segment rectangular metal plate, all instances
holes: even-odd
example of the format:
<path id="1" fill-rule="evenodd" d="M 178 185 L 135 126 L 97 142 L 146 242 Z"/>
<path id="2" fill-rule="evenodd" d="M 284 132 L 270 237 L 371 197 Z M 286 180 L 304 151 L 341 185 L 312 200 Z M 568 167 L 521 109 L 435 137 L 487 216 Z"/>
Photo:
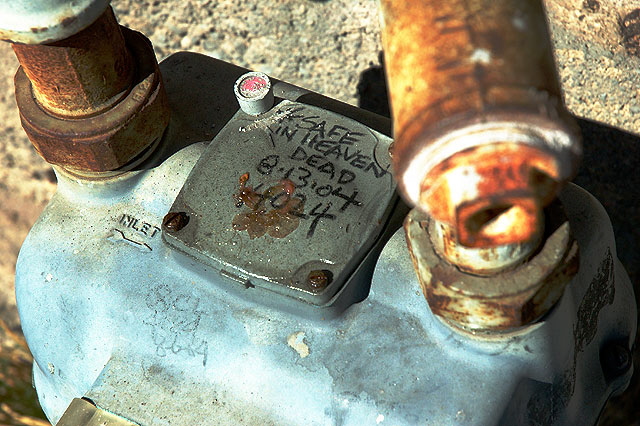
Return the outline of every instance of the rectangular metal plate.
<path id="1" fill-rule="evenodd" d="M 391 139 L 353 120 L 317 107 L 283 100 L 270 111 L 256 118 L 239 112 L 216 137 L 196 165 L 172 207 L 171 212 L 185 212 L 189 217 L 188 225 L 177 232 L 163 231 L 166 241 L 174 247 L 214 267 L 224 276 L 250 286 L 261 286 L 317 304 L 326 303 L 342 286 L 379 235 L 389 213 L 395 187 L 390 168 L 389 148 Z"/>

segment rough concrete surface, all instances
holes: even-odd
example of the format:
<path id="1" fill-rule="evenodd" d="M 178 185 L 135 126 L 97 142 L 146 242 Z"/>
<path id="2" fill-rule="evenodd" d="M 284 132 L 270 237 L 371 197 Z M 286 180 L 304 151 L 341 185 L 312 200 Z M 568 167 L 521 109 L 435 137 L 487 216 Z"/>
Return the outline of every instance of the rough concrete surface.
<path id="1" fill-rule="evenodd" d="M 547 7 L 561 79 L 566 94 L 566 103 L 569 110 L 577 116 L 605 123 L 629 132 L 636 133 L 640 132 L 640 99 L 638 95 L 638 79 L 640 71 L 640 14 L 633 13 L 640 8 L 640 0 L 570 0 L 556 1 L 546 0 Z"/>
<path id="2" fill-rule="evenodd" d="M 338 99 L 386 114 L 384 75 L 380 66 L 380 43 L 377 4 L 374 0 L 272 0 L 268 1 L 248 0 L 113 0 L 112 5 L 121 23 L 146 34 L 154 44 L 159 60 L 179 50 L 192 50 L 259 71 Z M 568 107 L 574 114 L 611 125 L 632 133 L 640 133 L 640 99 L 637 95 L 640 83 L 640 21 L 632 12 L 640 6 L 637 0 L 546 0 L 561 79 Z M 0 359 L 10 360 L 9 364 L 0 362 L 0 424 L 39 424 L 29 383 L 28 354 L 19 335 L 19 326 L 13 293 L 14 264 L 21 242 L 55 189 L 55 179 L 49 167 L 32 149 L 21 128 L 14 99 L 12 81 L 17 62 L 8 44 L 0 43 L 0 217 L 0 317 L 8 326 L 0 329 Z M 585 137 L 585 159 L 577 182 L 599 198 L 611 216 L 617 236 L 619 255 L 635 283 L 640 276 L 640 180 L 640 142 L 635 136 L 588 121 L 580 121 Z M 635 379 L 631 389 L 608 407 L 601 423 L 607 425 L 634 424 L 640 417 L 640 408 L 633 403 L 640 394 L 640 386 Z"/>

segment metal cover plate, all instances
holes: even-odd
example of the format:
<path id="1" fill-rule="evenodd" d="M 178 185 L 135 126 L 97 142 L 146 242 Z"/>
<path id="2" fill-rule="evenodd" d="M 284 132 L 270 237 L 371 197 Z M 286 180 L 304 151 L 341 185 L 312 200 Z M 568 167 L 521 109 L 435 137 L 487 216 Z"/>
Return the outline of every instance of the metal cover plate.
<path id="1" fill-rule="evenodd" d="M 395 187 L 391 174 L 389 148 L 391 139 L 353 120 L 317 107 L 284 100 L 268 112 L 256 118 L 239 111 L 214 139 L 194 168 L 173 205 L 171 212 L 184 212 L 190 216 L 187 226 L 178 231 L 163 230 L 165 240 L 174 247 L 217 269 L 224 276 L 249 286 L 261 286 L 317 304 L 324 304 L 342 287 L 381 232 L 389 213 Z M 308 279 L 319 271 L 328 280 L 328 286 Z"/>

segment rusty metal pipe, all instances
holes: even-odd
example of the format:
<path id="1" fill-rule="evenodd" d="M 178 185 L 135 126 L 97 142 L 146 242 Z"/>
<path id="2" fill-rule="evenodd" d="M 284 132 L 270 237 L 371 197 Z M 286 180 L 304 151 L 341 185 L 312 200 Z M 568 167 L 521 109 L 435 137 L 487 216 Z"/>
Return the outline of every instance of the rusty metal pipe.
<path id="1" fill-rule="evenodd" d="M 575 174 L 581 151 L 580 140 L 575 126 L 563 108 L 543 9 L 539 0 L 419 0 L 407 1 L 381 0 L 383 16 L 383 42 L 393 117 L 395 138 L 392 155 L 399 189 L 409 202 L 438 220 L 452 226 L 460 243 L 470 247 L 489 247 L 532 240 L 542 232 L 542 208 L 554 198 L 560 186 Z"/>
<path id="2" fill-rule="evenodd" d="M 134 73 L 134 64 L 112 9 L 109 7 L 93 24 L 71 37 L 52 43 L 36 45 L 13 43 L 13 48 L 24 71 L 31 82 L 33 94 L 40 105 L 48 112 L 57 116 L 78 118 L 97 114 L 110 108 L 123 98 L 131 87 Z"/>
<path id="3" fill-rule="evenodd" d="M 169 121 L 170 111 L 160 72 L 151 43 L 144 35 L 118 25 L 112 9 L 108 8 L 94 23 L 78 33 L 59 41 L 38 45 L 13 44 L 14 49 L 21 65 L 15 76 L 16 99 L 23 127 L 36 149 L 46 161 L 66 168 L 78 176 L 90 177 L 105 172 L 118 173 L 146 156 L 157 145 Z"/>

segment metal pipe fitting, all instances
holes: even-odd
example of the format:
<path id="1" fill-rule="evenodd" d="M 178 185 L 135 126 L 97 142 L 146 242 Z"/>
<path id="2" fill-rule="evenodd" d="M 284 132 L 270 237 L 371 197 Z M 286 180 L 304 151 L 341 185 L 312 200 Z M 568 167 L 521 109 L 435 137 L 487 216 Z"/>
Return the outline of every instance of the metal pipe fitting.
<path id="1" fill-rule="evenodd" d="M 511 330 L 534 323 L 553 307 L 563 294 L 565 288 L 579 270 L 579 252 L 578 245 L 572 234 L 569 222 L 559 201 L 547 207 L 545 216 L 546 228 L 542 240 L 538 246 L 507 246 L 490 249 L 475 249 L 471 255 L 457 252 L 456 248 L 449 248 L 449 253 L 443 257 L 442 240 L 439 235 L 438 226 L 433 219 L 416 209 L 408 215 L 404 225 L 410 254 L 424 294 L 433 313 L 452 324 L 462 329 L 475 331 L 496 332 Z"/>
<path id="2" fill-rule="evenodd" d="M 14 44 L 13 48 L 21 64 L 15 78 L 16 98 L 23 126 L 32 143 L 46 161 L 77 171 L 100 172 L 117 170 L 145 152 L 163 133 L 169 121 L 169 108 L 161 77 L 151 43 L 141 34 L 119 26 L 110 7 L 92 25 L 70 37 L 53 43 L 38 45 Z"/>
<path id="3" fill-rule="evenodd" d="M 66 39 L 45 45 L 12 44 L 14 51 L 25 73 L 31 82 L 33 94 L 37 101 L 48 113 L 64 117 L 81 117 L 93 115 L 105 111 L 121 100 L 128 91 L 132 83 L 134 71 L 134 64 L 122 33 L 111 8 L 109 8 L 91 26 Z"/>
<path id="4" fill-rule="evenodd" d="M 428 233 L 432 244 L 438 256 L 442 258 L 462 271 L 477 275 L 491 275 L 514 268 L 528 259 L 536 250 L 541 242 L 541 238 L 537 238 L 518 243 L 514 243 L 492 247 L 467 247 L 460 244 L 456 239 L 455 232 L 450 225 L 431 219 L 428 223 Z"/>
<path id="5" fill-rule="evenodd" d="M 542 208 L 554 198 L 562 184 L 569 180 L 576 171 L 581 151 L 577 129 L 563 108 L 542 7 L 539 0 L 455 0 L 444 2 L 429 0 L 404 2 L 381 0 L 383 16 L 383 44 L 394 122 L 393 164 L 400 191 L 409 202 L 438 220 L 451 226 L 458 241 L 467 247 L 489 247 L 535 240 L 542 230 Z"/>

